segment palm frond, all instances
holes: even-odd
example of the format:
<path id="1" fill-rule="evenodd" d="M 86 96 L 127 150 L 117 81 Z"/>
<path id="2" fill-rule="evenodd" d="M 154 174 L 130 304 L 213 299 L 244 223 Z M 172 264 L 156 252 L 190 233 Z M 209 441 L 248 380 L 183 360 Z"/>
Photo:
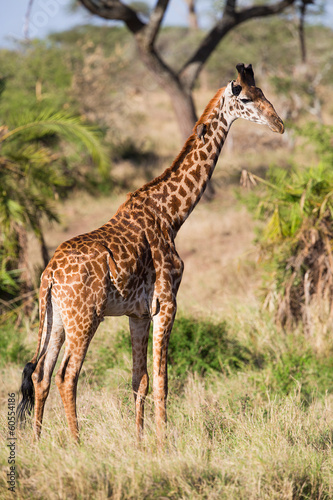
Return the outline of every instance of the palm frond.
<path id="1" fill-rule="evenodd" d="M 79 117 L 71 116 L 61 111 L 44 110 L 34 117 L 30 114 L 23 114 L 18 121 L 16 127 L 0 136 L 0 144 L 5 144 L 19 138 L 23 142 L 29 142 L 40 139 L 51 134 L 55 134 L 62 138 L 72 142 L 77 142 L 84 145 L 101 172 L 104 173 L 107 169 L 109 162 L 105 149 L 101 144 L 101 140 L 102 134 L 97 128 L 83 123 Z"/>
<path id="2" fill-rule="evenodd" d="M 9 232 L 13 224 L 18 223 L 24 221 L 24 207 L 18 201 L 11 199 L 10 195 L 6 192 L 2 192 L 2 196 L 0 196 L 0 226 L 4 235 Z"/>

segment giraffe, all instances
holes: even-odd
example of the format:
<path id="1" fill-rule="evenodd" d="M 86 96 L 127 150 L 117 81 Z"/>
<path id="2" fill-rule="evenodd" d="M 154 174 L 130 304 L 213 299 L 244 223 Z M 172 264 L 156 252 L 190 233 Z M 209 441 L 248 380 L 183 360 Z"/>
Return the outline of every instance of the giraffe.
<path id="1" fill-rule="evenodd" d="M 232 123 L 239 118 L 266 125 L 274 132 L 284 133 L 284 125 L 272 105 L 255 83 L 252 65 L 237 64 L 238 77 L 219 89 L 207 106 L 181 151 L 172 164 L 162 174 L 130 194 L 111 219 L 101 227 L 88 233 L 74 237 L 60 245 L 41 276 L 40 297 L 40 322 L 36 352 L 23 371 L 21 391 L 22 397 L 18 410 L 19 419 L 24 422 L 26 413 L 30 414 L 35 405 L 34 435 L 37 440 L 40 436 L 45 402 L 49 393 L 51 378 L 61 347 L 65 343 L 64 355 L 55 378 L 63 403 L 70 431 L 75 441 L 80 441 L 76 408 L 76 398 L 78 378 L 89 345 L 99 325 L 105 316 L 128 315 L 132 347 L 132 385 L 134 397 L 136 434 L 139 442 L 143 432 L 145 398 L 148 391 L 147 348 L 150 325 L 153 321 L 153 392 L 157 440 L 164 441 L 166 429 L 166 406 L 168 391 L 167 362 L 168 343 L 177 309 L 176 297 L 183 273 L 183 263 L 176 250 L 175 239 L 177 232 L 198 203 L 212 175 L 220 152 Z"/>

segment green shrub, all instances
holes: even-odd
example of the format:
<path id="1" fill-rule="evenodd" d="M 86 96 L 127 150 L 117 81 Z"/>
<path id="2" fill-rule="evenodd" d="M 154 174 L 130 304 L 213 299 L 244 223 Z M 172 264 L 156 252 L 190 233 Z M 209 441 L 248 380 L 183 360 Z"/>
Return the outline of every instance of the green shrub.
<path id="1" fill-rule="evenodd" d="M 333 261 L 332 257 L 333 239 L 333 156 L 331 142 L 333 126 L 308 124 L 305 128 L 296 130 L 297 134 L 307 139 L 316 153 L 318 160 L 315 165 L 304 167 L 292 162 L 289 169 L 272 166 L 265 179 L 249 174 L 250 180 L 260 182 L 261 189 L 253 191 L 246 197 L 246 203 L 255 216 L 264 222 L 258 236 L 262 259 L 266 266 L 268 281 L 266 285 L 266 303 L 274 299 L 279 322 L 284 326 L 289 327 L 301 320 L 309 334 L 313 334 L 316 321 L 323 323 L 330 319 L 324 310 L 331 310 L 333 303 Z"/>
<path id="2" fill-rule="evenodd" d="M 29 358 L 29 352 L 22 341 L 24 336 L 23 331 L 16 327 L 12 322 L 9 321 L 0 325 L 0 368 L 10 363 L 15 363 L 23 366 Z"/>
<path id="3" fill-rule="evenodd" d="M 215 371 L 226 373 L 242 368 L 245 364 L 249 362 L 250 356 L 249 350 L 238 342 L 235 338 L 230 338 L 228 331 L 228 327 L 226 322 L 214 323 L 207 320 L 198 320 L 183 316 L 176 319 L 170 338 L 169 347 L 169 365 L 171 368 L 170 372 L 172 376 L 181 377 L 186 377 L 189 372 L 196 373 L 203 375 L 207 372 Z"/>
<path id="4" fill-rule="evenodd" d="M 285 352 L 280 358 L 273 361 L 267 369 L 270 374 L 266 379 L 266 386 L 271 392 L 281 395 L 292 395 L 295 390 L 299 392 L 301 401 L 307 404 L 311 403 L 315 397 L 322 396 L 331 392 L 331 382 L 333 375 L 333 368 L 330 358 L 321 358 L 316 356 L 310 348 L 300 353 L 291 349 Z"/>
<path id="5" fill-rule="evenodd" d="M 129 331 L 120 330 L 110 344 L 111 345 L 100 345 L 96 353 L 91 361 L 90 368 L 82 373 L 88 375 L 91 382 L 103 386 L 105 383 L 105 378 L 107 371 L 116 368 L 124 369 L 125 367 L 124 359 L 131 357 L 131 343 Z"/>

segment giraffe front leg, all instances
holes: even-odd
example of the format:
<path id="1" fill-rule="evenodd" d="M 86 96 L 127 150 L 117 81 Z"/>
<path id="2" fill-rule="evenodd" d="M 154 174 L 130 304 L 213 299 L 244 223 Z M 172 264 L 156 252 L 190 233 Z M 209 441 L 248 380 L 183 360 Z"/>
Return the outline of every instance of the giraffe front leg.
<path id="1" fill-rule="evenodd" d="M 167 416 L 166 406 L 168 391 L 167 357 L 168 353 L 168 344 L 176 312 L 176 305 L 174 301 L 169 302 L 161 305 L 159 313 L 154 318 L 153 341 L 153 389 L 155 409 L 155 417 L 157 438 L 160 445 L 165 441 Z"/>
<path id="2" fill-rule="evenodd" d="M 129 322 L 131 335 L 133 367 L 132 370 L 132 386 L 134 395 L 135 405 L 136 433 L 138 442 L 141 440 L 143 434 L 144 418 L 144 409 L 145 399 L 148 392 L 149 384 L 149 380 L 147 368 L 147 350 L 150 324 L 151 320 L 130 318 Z"/>

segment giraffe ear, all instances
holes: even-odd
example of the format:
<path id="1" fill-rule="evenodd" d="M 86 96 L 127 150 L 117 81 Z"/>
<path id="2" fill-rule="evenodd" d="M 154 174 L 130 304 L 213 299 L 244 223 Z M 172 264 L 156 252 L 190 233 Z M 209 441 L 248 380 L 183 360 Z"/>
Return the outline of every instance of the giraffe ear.
<path id="1" fill-rule="evenodd" d="M 242 86 L 238 84 L 234 84 L 234 82 L 231 82 L 232 91 L 233 95 L 237 96 L 241 93 L 242 89 Z"/>

